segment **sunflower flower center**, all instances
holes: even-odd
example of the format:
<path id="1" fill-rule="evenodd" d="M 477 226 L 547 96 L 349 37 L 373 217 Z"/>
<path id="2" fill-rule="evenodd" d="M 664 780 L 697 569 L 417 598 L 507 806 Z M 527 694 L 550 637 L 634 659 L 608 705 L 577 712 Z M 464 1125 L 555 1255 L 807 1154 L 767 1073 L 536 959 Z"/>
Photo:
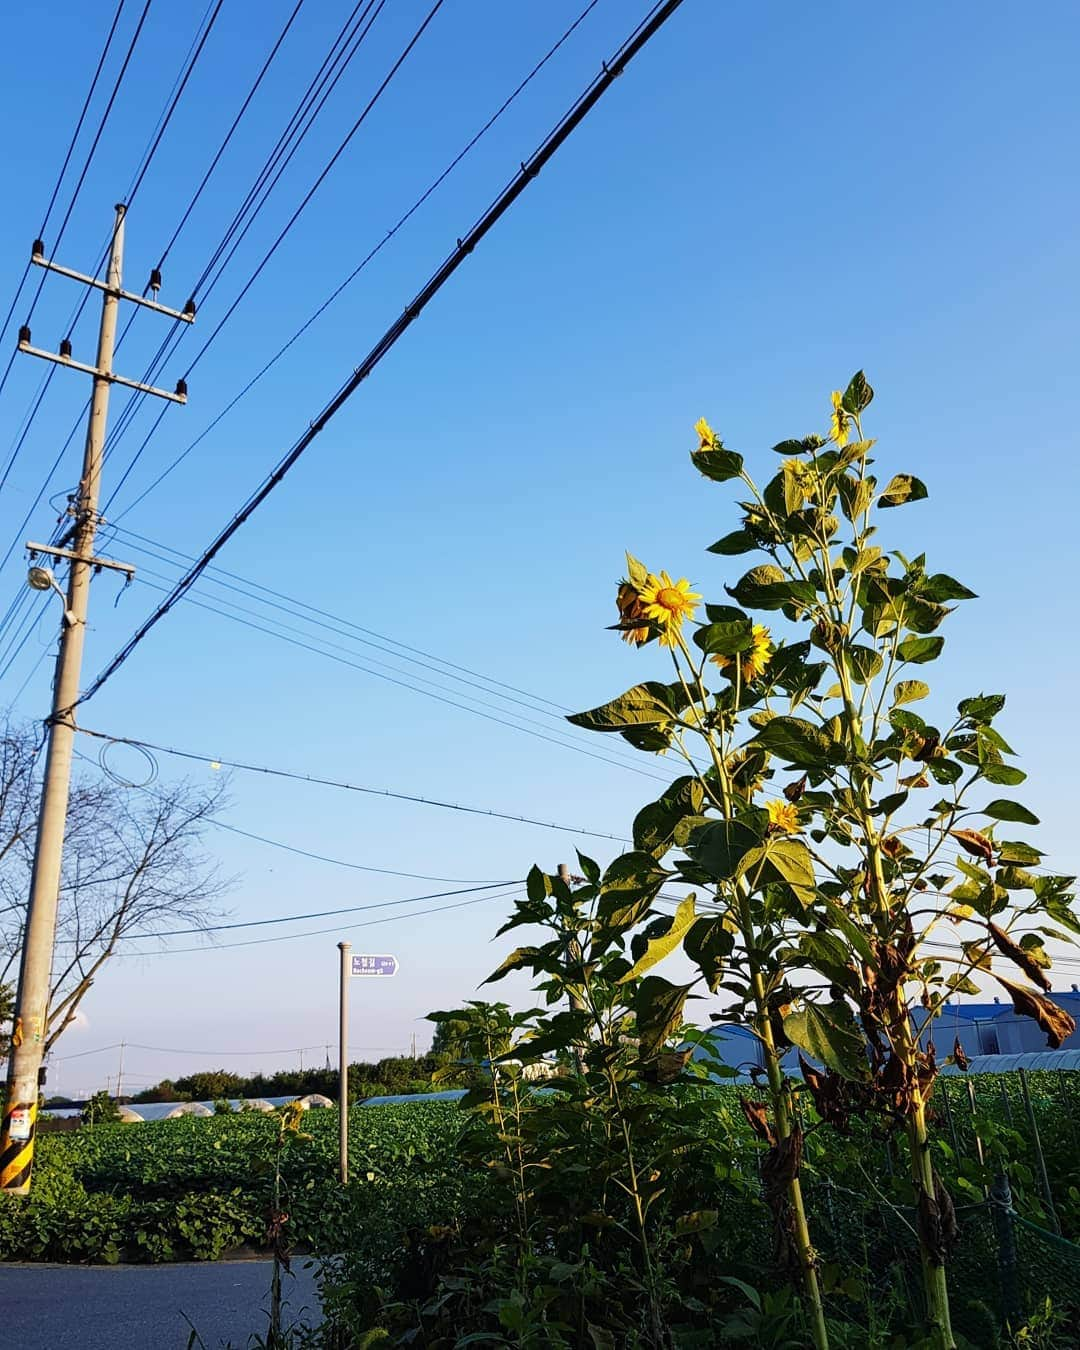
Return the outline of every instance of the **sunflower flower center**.
<path id="1" fill-rule="evenodd" d="M 684 599 L 680 591 L 674 587 L 663 587 L 657 592 L 656 603 L 669 611 L 677 612 L 685 607 Z"/>

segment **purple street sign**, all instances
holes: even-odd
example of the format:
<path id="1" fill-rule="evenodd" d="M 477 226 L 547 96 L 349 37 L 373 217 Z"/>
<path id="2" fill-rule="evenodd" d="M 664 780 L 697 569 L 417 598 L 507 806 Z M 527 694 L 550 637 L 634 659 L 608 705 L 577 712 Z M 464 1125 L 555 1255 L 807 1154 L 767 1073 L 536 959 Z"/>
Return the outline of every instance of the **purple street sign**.
<path id="1" fill-rule="evenodd" d="M 351 976 L 374 977 L 392 977 L 396 975 L 398 970 L 398 962 L 396 957 L 392 955 L 351 955 Z"/>

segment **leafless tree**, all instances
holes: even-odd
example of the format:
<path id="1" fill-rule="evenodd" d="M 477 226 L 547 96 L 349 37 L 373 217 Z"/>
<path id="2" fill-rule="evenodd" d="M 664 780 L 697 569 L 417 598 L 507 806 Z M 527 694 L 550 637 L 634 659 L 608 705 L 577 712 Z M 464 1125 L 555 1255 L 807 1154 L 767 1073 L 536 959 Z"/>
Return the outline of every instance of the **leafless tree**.
<path id="1" fill-rule="evenodd" d="M 50 1049 L 73 1019 L 83 999 L 110 959 L 131 939 L 173 928 L 201 929 L 217 916 L 217 903 L 230 885 L 201 846 L 206 825 L 225 802 L 225 782 L 207 790 L 183 783 L 142 788 L 126 787 L 110 779 L 76 779 L 72 789 L 62 873 L 46 1049 Z M 32 863 L 35 808 L 39 786 L 33 735 L 9 724 L 0 731 L 0 985 L 17 973 Z"/>

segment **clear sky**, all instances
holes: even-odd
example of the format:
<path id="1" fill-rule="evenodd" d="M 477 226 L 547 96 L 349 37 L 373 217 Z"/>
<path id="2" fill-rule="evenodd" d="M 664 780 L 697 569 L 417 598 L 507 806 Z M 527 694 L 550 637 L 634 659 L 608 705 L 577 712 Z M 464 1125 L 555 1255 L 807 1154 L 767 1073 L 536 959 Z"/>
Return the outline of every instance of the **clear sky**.
<path id="1" fill-rule="evenodd" d="M 1033 23 L 1012 6 L 729 5 L 688 0 L 219 560 L 232 571 L 373 631 L 570 708 L 590 706 L 661 667 L 605 634 L 624 547 L 714 593 L 735 574 L 703 547 L 734 524 L 725 491 L 706 492 L 686 462 L 693 422 L 703 413 L 750 462 L 771 468 L 771 443 L 825 425 L 828 392 L 864 366 L 879 393 L 870 419 L 884 465 L 924 477 L 932 497 L 898 515 L 896 542 L 980 593 L 948 623 L 946 659 L 931 670 L 942 707 L 981 689 L 1010 695 L 1002 726 L 1032 776 L 1023 798 L 1045 821 L 1038 841 L 1062 870 L 1076 871 L 1075 761 L 1077 314 L 1080 310 L 1075 64 L 1080 18 L 1075 5 L 1047 1 Z M 86 725 L 183 748 L 621 834 L 657 783 L 182 603 L 81 714 Z M 206 425 L 408 209 L 576 16 L 585 0 L 449 0 L 191 378 L 189 406 L 170 409 L 109 512 L 114 519 Z M 507 900 L 268 945 L 120 960 L 101 979 L 62 1055 L 125 1041 L 193 1052 L 127 1051 L 129 1085 L 198 1067 L 277 1068 L 298 1056 L 247 1053 L 334 1042 L 337 939 L 401 958 L 395 982 L 354 987 L 353 1043 L 364 1058 L 427 1043 L 426 1011 L 470 997 L 507 946 L 490 942 Z M 645 12 L 645 0 L 600 0 L 575 34 L 456 171 L 272 371 L 121 524 L 182 553 L 197 552 L 243 501 Z M 605 861 L 618 844 L 237 772 L 227 822 L 305 849 L 379 868 L 465 879 L 517 880 L 534 860 L 552 868 L 579 843 Z M 112 7 L 57 0 L 46 20 L 29 4 L 9 11 L 0 68 L 9 199 L 0 219 L 0 298 L 7 310 L 84 95 Z M 128 219 L 126 281 L 140 291 L 294 2 L 227 0 Z M 309 0 L 166 263 L 162 302 L 181 305 L 352 5 Z M 158 382 L 172 385 L 231 302 L 428 10 L 427 0 L 391 0 Z M 70 266 L 91 270 L 205 8 L 157 0 L 59 252 Z M 227 904 L 236 920 L 359 905 L 452 887 L 338 868 L 215 831 L 209 841 L 238 883 Z M 0 499 L 0 546 L 6 549 L 89 391 L 79 375 L 58 371 Z M 354 629 L 317 630 L 349 661 L 383 660 L 447 698 L 483 697 L 488 712 L 652 772 L 653 762 L 562 730 L 543 703 L 526 708 L 358 644 Z M 96 580 L 85 674 L 92 677 L 155 602 L 155 591 Z M 0 697 L 29 719 L 47 709 L 51 609 L 4 677 Z M 5 461 L 46 367 L 20 356 L 0 400 L 0 451 Z M 79 289 L 52 276 L 33 319 L 34 343 L 55 349 Z M 166 330 L 143 314 L 116 358 L 118 370 L 140 376 Z M 63 1092 L 100 1085 L 115 1068 L 112 1053 L 67 1062 L 49 1083 Z M 106 493 L 137 449 L 160 408 L 145 405 L 108 462 Z M 108 547 L 143 573 L 177 574 L 119 537 Z M 23 584 L 18 550 L 0 573 L 0 613 Z M 81 433 L 47 489 L 62 494 L 76 481 Z M 209 781 L 215 770 L 160 758 L 160 774 Z M 75 334 L 76 358 L 93 354 L 91 306 Z M 47 535 L 56 511 L 40 505 L 23 536 Z M 126 39 L 141 6 L 128 3 L 119 30 Z"/>

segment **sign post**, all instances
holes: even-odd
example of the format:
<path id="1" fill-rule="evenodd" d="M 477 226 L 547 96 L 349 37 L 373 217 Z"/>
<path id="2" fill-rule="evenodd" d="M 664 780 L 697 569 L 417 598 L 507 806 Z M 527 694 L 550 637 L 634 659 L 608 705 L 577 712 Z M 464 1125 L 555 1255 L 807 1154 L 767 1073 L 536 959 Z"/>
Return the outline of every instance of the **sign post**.
<path id="1" fill-rule="evenodd" d="M 397 958 L 392 955 L 351 955 L 351 944 L 343 941 L 338 943 L 340 956 L 339 1085 L 339 1133 L 340 1179 L 343 1185 L 348 1183 L 348 990 L 350 977 L 377 978 L 390 978 L 395 976 L 399 969 Z"/>
<path id="2" fill-rule="evenodd" d="M 339 941 L 340 959 L 339 1056 L 339 1161 L 341 1182 L 344 1186 L 348 1181 L 348 999 L 351 943 Z"/>

